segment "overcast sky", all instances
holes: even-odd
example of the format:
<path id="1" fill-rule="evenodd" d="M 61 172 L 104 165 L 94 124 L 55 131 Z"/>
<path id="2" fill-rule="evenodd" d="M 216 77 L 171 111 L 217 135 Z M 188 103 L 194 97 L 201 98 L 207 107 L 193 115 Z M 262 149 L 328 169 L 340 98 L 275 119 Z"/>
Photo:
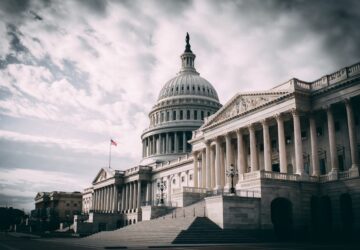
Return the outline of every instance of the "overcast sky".
<path id="1" fill-rule="evenodd" d="M 141 145 L 140 134 L 149 124 L 147 115 L 155 101 L 163 84 L 180 70 L 180 54 L 184 51 L 186 31 L 190 33 L 192 50 L 197 55 L 195 65 L 202 76 L 211 82 L 218 92 L 222 104 L 237 92 L 266 89 L 295 77 L 309 82 L 343 67 L 360 61 L 359 31 L 360 15 L 360 1 L 253 1 L 132 1 L 28 1 L 0 0 L 0 205 L 8 205 L 29 210 L 34 207 L 33 198 L 37 192 L 58 190 L 71 191 L 80 190 L 89 185 L 101 167 L 107 166 L 109 139 L 113 138 L 119 145 L 113 149 L 113 168 L 124 169 L 136 165 L 141 160 Z"/>

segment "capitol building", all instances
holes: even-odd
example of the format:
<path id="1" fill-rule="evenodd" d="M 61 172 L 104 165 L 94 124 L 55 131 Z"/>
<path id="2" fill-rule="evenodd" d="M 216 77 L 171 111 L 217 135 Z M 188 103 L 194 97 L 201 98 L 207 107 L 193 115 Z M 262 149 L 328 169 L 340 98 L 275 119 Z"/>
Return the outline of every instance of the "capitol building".
<path id="1" fill-rule="evenodd" d="M 195 56 L 190 45 L 190 39 L 187 34 L 185 50 L 180 56 L 181 64 L 180 71 L 162 87 L 155 104 L 149 112 L 149 126 L 141 133 L 142 157 L 138 165 L 122 170 L 101 168 L 90 186 L 83 191 L 82 206 L 84 216 L 75 218 L 75 229 L 79 232 L 94 233 L 119 229 L 119 234 L 129 228 L 163 217 L 174 217 L 174 211 L 183 211 L 180 216 L 204 217 L 222 229 L 261 230 L 273 231 L 278 234 L 310 234 L 333 231 L 348 234 L 360 230 L 360 179 L 359 175 L 360 135 L 360 63 L 349 66 L 310 82 L 303 81 L 296 78 L 262 91 L 238 92 L 224 104 L 220 103 L 215 87 L 198 73 L 195 67 Z"/>

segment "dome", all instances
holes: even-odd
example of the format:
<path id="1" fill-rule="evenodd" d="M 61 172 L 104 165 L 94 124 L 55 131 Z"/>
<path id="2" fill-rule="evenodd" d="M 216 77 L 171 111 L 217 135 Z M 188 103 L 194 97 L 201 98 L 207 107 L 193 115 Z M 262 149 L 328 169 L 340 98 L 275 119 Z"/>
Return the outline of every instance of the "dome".
<path id="1" fill-rule="evenodd" d="M 194 67 L 194 62 L 196 55 L 191 51 L 191 47 L 189 41 L 190 37 L 187 33 L 186 38 L 186 45 L 184 53 L 180 56 L 181 60 L 181 65 L 180 72 L 173 78 L 166 82 L 159 94 L 157 101 L 150 111 L 149 116 L 150 124 L 142 133 L 141 138 L 143 145 L 143 157 L 141 161 L 142 165 L 156 164 L 160 162 L 168 162 L 191 152 L 191 145 L 189 141 L 192 137 L 192 132 L 200 127 L 206 118 L 212 115 L 221 107 L 216 90 L 207 80 L 201 77 Z"/>
<path id="2" fill-rule="evenodd" d="M 203 96 L 211 98 L 215 100 L 215 101 L 219 101 L 217 93 L 215 89 L 207 80 L 203 78 L 196 72 L 184 71 L 185 72 L 180 72 L 177 76 L 169 80 L 164 86 L 161 90 L 159 94 L 158 101 L 167 98 L 184 95 L 188 95 Z"/>

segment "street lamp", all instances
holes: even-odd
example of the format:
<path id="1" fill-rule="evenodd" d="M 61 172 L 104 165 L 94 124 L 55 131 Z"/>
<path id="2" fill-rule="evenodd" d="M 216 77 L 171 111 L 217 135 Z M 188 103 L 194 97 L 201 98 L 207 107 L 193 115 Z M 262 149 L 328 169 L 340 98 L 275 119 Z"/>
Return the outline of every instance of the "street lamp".
<path id="1" fill-rule="evenodd" d="M 234 167 L 232 163 L 226 172 L 227 176 L 230 177 L 231 177 L 231 185 L 230 194 L 235 194 L 235 190 L 233 182 L 234 177 L 237 176 L 238 176 L 238 172 L 235 167 Z"/>
<path id="2" fill-rule="evenodd" d="M 165 181 L 161 181 L 157 183 L 158 190 L 160 191 L 160 205 L 164 204 L 163 193 L 166 188 L 166 183 Z"/>

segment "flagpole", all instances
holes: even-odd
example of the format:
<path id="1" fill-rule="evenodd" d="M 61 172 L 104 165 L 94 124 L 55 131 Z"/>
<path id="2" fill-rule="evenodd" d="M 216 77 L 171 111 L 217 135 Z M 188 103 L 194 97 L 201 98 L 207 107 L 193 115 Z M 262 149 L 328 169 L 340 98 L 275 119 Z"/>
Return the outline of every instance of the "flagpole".
<path id="1" fill-rule="evenodd" d="M 110 139 L 109 150 L 109 168 L 111 168 L 111 141 Z"/>

